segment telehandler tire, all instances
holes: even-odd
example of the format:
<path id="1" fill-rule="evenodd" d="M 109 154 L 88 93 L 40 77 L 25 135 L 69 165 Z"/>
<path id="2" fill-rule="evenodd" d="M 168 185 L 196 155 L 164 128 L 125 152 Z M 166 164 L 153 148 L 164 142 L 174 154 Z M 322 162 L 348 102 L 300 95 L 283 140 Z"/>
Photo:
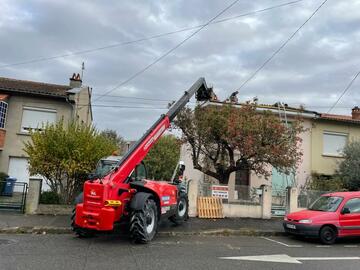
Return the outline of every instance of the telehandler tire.
<path id="1" fill-rule="evenodd" d="M 133 210 L 130 215 L 130 235 L 135 243 L 147 243 L 151 241 L 154 237 L 157 231 L 158 225 L 158 207 L 155 201 L 150 197 L 144 202 L 142 209 L 138 210 Z"/>
<path id="2" fill-rule="evenodd" d="M 189 206 L 188 202 L 188 198 L 186 194 L 180 194 L 178 201 L 176 212 L 176 214 L 175 215 L 170 217 L 169 220 L 173 222 L 174 224 L 179 225 L 180 225 L 188 219 L 188 206 Z"/>

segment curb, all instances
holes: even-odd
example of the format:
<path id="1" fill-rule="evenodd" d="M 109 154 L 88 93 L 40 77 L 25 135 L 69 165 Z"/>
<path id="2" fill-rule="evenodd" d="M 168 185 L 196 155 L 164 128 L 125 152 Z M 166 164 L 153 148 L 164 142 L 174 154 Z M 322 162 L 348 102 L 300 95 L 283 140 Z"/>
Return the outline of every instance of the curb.
<path id="1" fill-rule="evenodd" d="M 160 236 L 187 236 L 191 235 L 206 236 L 282 236 L 287 234 L 281 231 L 271 231 L 259 230 L 248 228 L 244 228 L 242 229 L 218 229 L 214 230 L 192 231 L 159 231 L 157 234 Z M 0 234 L 68 234 L 72 233 L 72 229 L 68 227 L 58 227 L 38 226 L 33 227 L 14 227 L 0 228 Z"/>

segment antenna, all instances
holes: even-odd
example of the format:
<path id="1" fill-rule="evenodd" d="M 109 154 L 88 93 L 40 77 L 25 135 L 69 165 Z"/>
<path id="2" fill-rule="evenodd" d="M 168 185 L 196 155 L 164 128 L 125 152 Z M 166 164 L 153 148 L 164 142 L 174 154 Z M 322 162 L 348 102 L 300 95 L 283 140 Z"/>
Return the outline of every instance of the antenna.
<path id="1" fill-rule="evenodd" d="M 85 68 L 85 64 L 86 63 L 82 62 L 81 73 L 81 79 L 83 82 L 83 76 Z"/>

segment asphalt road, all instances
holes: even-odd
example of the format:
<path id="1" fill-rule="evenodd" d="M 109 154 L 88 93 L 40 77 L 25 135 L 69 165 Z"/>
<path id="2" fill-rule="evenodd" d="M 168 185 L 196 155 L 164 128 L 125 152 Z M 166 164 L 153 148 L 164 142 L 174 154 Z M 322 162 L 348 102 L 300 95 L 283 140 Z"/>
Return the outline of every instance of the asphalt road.
<path id="1" fill-rule="evenodd" d="M 135 245 L 130 243 L 128 239 L 120 236 L 103 235 L 92 239 L 79 239 L 71 235 L 0 235 L 0 270 L 33 270 L 49 269 L 53 270 L 64 269 L 68 270 L 75 269 L 175 269 L 189 269 L 193 270 L 200 269 L 274 269 L 278 270 L 285 269 L 320 269 L 328 270 L 349 269 L 360 270 L 360 239 L 343 240 L 330 247 L 324 246 L 315 241 L 302 241 L 286 237 L 271 237 L 267 238 L 238 236 L 195 236 L 173 237 L 158 237 L 151 243 L 147 245 Z M 219 257 L 240 257 L 236 259 L 223 259 Z M 243 256 L 266 256 L 262 257 L 241 257 Z"/>

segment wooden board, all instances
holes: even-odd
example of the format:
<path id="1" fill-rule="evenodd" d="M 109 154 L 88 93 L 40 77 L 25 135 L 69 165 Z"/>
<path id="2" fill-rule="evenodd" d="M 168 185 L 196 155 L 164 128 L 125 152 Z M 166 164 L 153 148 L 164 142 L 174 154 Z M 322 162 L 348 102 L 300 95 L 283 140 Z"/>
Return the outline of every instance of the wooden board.
<path id="1" fill-rule="evenodd" d="M 198 201 L 197 205 L 198 215 L 199 218 L 224 218 L 223 211 L 222 200 L 221 198 L 213 197 L 198 197 Z"/>

